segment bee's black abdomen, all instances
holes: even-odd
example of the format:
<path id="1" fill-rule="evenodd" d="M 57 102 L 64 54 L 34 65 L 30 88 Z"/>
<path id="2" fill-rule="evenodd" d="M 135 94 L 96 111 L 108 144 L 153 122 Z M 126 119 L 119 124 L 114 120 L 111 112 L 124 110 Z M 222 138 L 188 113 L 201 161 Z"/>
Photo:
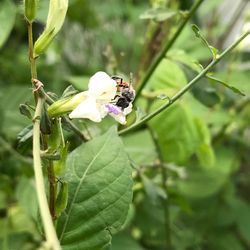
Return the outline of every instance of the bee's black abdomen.
<path id="1" fill-rule="evenodd" d="M 129 101 L 124 97 L 120 97 L 116 103 L 116 106 L 121 107 L 123 109 L 127 108 L 129 105 Z"/>
<path id="2" fill-rule="evenodd" d="M 122 92 L 122 96 L 128 101 L 131 102 L 134 98 L 134 93 L 132 91 L 126 90 Z"/>

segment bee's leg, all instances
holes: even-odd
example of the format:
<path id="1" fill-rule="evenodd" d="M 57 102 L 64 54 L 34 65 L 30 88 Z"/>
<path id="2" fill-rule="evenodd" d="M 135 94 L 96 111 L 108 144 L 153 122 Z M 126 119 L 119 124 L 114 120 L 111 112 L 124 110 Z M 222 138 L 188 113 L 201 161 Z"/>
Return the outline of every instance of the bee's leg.
<path id="1" fill-rule="evenodd" d="M 118 95 L 114 95 L 116 96 L 111 100 L 111 103 L 116 103 L 117 101 L 120 97 L 120 95 L 116 94 Z"/>

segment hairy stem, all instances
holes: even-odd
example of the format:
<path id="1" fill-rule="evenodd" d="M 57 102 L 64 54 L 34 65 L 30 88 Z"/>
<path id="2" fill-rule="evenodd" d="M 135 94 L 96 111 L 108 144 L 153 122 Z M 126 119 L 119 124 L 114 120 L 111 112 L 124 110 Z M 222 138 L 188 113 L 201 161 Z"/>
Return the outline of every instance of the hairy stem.
<path id="1" fill-rule="evenodd" d="M 140 95 L 140 94 L 143 89 L 151 76 L 159 64 L 166 55 L 166 54 L 171 48 L 181 33 L 183 29 L 187 23 L 193 15 L 204 0 L 198 0 L 192 7 L 187 15 L 180 24 L 173 36 L 168 42 L 156 58 L 149 68 L 136 91 L 137 95 L 136 93 L 135 102 Z"/>
<path id="2" fill-rule="evenodd" d="M 44 229 L 48 247 L 54 250 L 60 250 L 61 248 L 55 230 L 51 217 L 48 205 L 42 169 L 42 165 L 40 151 L 41 147 L 40 142 L 40 119 L 44 102 L 44 98 L 41 94 L 40 96 L 38 91 L 34 91 L 34 95 L 36 103 L 36 107 L 34 116 L 33 121 L 33 163 L 37 196 L 41 217 Z M 35 59 L 33 55 L 33 40 L 32 23 L 28 21 L 28 30 L 29 52 L 29 57 L 31 65 L 31 75 L 32 81 L 37 78 L 36 63 Z"/>
<path id="3" fill-rule="evenodd" d="M 250 30 L 240 37 L 230 46 L 214 59 L 212 61 L 209 65 L 205 68 L 193 79 L 184 87 L 171 98 L 169 99 L 167 103 L 164 104 L 160 107 L 151 113 L 146 116 L 141 120 L 140 121 L 135 123 L 129 127 L 120 131 L 119 130 L 119 135 L 122 135 L 128 133 L 144 124 L 163 111 L 169 107 L 176 101 L 181 97 L 197 82 L 209 72 L 211 68 L 215 66 L 218 62 L 228 54 L 246 37 L 250 34 Z"/>

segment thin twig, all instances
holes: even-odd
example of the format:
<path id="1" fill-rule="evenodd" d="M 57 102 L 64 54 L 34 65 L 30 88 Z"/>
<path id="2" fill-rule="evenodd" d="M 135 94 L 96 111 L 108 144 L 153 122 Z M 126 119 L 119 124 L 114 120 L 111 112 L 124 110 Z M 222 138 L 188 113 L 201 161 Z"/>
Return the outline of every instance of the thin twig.
<path id="1" fill-rule="evenodd" d="M 192 7 L 187 15 L 180 24 L 173 36 L 165 46 L 156 58 L 152 64 L 149 68 L 141 82 L 138 88 L 137 90 L 136 88 L 136 92 L 135 103 L 138 97 L 139 97 L 142 90 L 145 86 L 151 76 L 159 64 L 166 55 L 166 54 L 172 47 L 176 40 L 179 36 L 187 23 L 193 15 L 204 0 L 198 0 Z"/>
<path id="2" fill-rule="evenodd" d="M 250 34 L 250 30 L 240 37 L 231 45 L 226 49 L 219 55 L 214 59 L 212 61 L 208 66 L 204 69 L 193 79 L 184 87 L 164 104 L 160 107 L 148 115 L 138 122 L 135 123 L 129 127 L 120 131 L 119 130 L 119 135 L 122 135 L 128 133 L 144 124 L 163 111 L 169 107 L 176 101 L 181 97 L 197 82 L 209 72 L 212 67 L 213 67 L 223 58 L 229 53 L 246 37 Z"/>

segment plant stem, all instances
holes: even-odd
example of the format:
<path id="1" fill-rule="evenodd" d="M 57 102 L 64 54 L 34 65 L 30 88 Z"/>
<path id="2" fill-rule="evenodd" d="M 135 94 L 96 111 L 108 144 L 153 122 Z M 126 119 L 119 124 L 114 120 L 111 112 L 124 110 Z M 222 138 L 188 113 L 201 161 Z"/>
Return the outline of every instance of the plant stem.
<path id="1" fill-rule="evenodd" d="M 223 58 L 229 53 L 246 37 L 250 34 L 250 30 L 240 37 L 230 46 L 214 59 L 212 61 L 208 66 L 204 69 L 193 79 L 184 87 L 171 98 L 170 98 L 166 104 L 164 104 L 160 107 L 148 115 L 138 122 L 125 129 L 122 130 L 117 134 L 122 135 L 128 133 L 144 124 L 163 111 L 170 106 L 181 97 L 197 82 L 204 76 L 208 73 L 210 69 L 214 66 Z"/>
<path id="2" fill-rule="evenodd" d="M 171 250 L 172 249 L 171 236 L 170 218 L 169 207 L 169 199 L 167 183 L 167 172 L 165 167 L 164 166 L 164 162 L 163 158 L 156 133 L 149 127 L 148 128 L 150 133 L 157 151 L 160 163 L 159 165 L 161 173 L 162 185 L 162 187 L 165 193 L 166 197 L 164 198 L 162 198 L 162 203 L 164 214 L 164 220 L 165 232 L 166 248 L 167 250 Z"/>
<path id="3" fill-rule="evenodd" d="M 29 58 L 31 66 L 31 73 L 32 79 L 36 79 L 37 78 L 36 61 L 33 55 L 33 51 L 34 47 L 33 42 L 33 36 L 32 23 L 30 22 L 28 22 L 28 35 L 29 51 Z"/>
<path id="4" fill-rule="evenodd" d="M 36 108 L 33 121 L 33 153 L 34 169 L 36 188 L 37 195 L 39 207 L 46 237 L 48 245 L 54 250 L 61 250 L 60 246 L 54 227 L 51 217 L 46 196 L 45 186 L 44 182 L 40 152 L 40 119 L 42 111 L 43 103 L 44 101 L 42 97 L 38 96 Z"/>
<path id="5" fill-rule="evenodd" d="M 134 101 L 135 103 L 138 97 L 139 97 L 142 90 L 145 86 L 151 76 L 159 64 L 166 55 L 166 54 L 171 48 L 181 33 L 183 29 L 187 23 L 204 0 L 198 0 L 192 7 L 187 15 L 183 20 L 177 29 L 173 36 L 168 42 L 156 58 L 149 68 L 141 82 L 138 88 L 137 90 L 136 88 L 136 96 Z"/>
<path id="6" fill-rule="evenodd" d="M 40 143 L 40 119 L 44 102 L 44 98 L 41 94 L 40 96 L 38 91 L 34 91 L 34 95 L 36 103 L 36 107 L 34 116 L 33 121 L 33 163 L 35 179 L 37 197 L 41 216 L 42 222 L 43 224 L 48 247 L 54 250 L 59 250 L 61 249 L 51 217 L 48 205 L 42 169 L 42 165 L 40 152 L 41 148 Z M 31 75 L 32 81 L 37 78 L 36 63 L 35 59 L 33 55 L 33 40 L 32 23 L 28 21 L 28 30 L 29 52 L 29 58 L 31 65 Z"/>

